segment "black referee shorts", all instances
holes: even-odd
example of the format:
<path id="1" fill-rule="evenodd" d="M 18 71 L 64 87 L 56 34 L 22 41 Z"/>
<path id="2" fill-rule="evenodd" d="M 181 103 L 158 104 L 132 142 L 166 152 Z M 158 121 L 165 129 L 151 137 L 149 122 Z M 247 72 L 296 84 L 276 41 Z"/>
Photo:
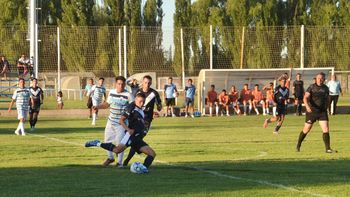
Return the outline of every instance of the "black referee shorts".
<path id="1" fill-rule="evenodd" d="M 329 120 L 328 117 L 327 111 L 321 112 L 316 112 L 314 111 L 310 113 L 306 112 L 306 116 L 305 123 L 312 124 L 317 121 L 327 121 Z"/>
<path id="2" fill-rule="evenodd" d="M 128 141 L 127 146 L 130 146 L 132 148 L 139 154 L 141 153 L 140 149 L 145 146 L 149 146 L 148 145 L 144 140 L 143 142 L 143 137 L 141 135 L 137 136 L 133 136 L 135 135 L 131 136 L 130 135 L 129 142 Z"/>

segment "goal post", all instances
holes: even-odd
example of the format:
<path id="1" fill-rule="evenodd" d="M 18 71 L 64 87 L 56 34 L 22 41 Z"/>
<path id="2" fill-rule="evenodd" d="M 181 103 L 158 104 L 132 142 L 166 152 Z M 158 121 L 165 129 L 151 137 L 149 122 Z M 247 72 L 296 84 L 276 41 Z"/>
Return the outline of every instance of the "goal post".
<path id="1" fill-rule="evenodd" d="M 289 77 L 292 76 L 291 81 L 291 86 L 295 78 L 296 74 L 300 73 L 304 82 L 304 88 L 306 89 L 309 85 L 313 83 L 313 79 L 317 73 L 324 72 L 327 80 L 334 71 L 334 67 L 323 67 L 321 68 L 284 68 L 262 69 L 212 69 L 214 70 L 206 69 L 202 69 L 199 74 L 197 83 L 198 91 L 197 102 L 199 111 L 204 115 L 206 107 L 205 100 L 208 91 L 211 85 L 215 85 L 215 90 L 219 93 L 224 88 L 228 93 L 232 85 L 236 86 L 236 87 L 239 92 L 243 87 L 244 84 L 248 84 L 248 86 L 251 90 L 255 84 L 259 84 L 261 88 L 271 82 L 275 82 L 282 74 L 287 73 Z"/>

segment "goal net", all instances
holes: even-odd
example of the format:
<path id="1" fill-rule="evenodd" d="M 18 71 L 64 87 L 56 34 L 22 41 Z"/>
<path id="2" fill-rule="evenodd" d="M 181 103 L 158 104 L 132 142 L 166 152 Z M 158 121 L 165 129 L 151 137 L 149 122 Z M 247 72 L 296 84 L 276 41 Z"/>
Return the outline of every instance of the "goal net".
<path id="1" fill-rule="evenodd" d="M 202 114 L 205 114 L 205 99 L 208 91 L 211 85 L 215 85 L 216 92 L 220 93 L 223 88 L 228 92 L 233 84 L 239 92 L 242 89 L 244 84 L 248 84 L 249 89 L 253 89 L 255 84 L 259 84 L 260 89 L 271 82 L 276 83 L 277 79 L 283 74 L 287 73 L 291 80 L 291 86 L 295 79 L 296 74 L 300 73 L 304 82 L 304 88 L 306 89 L 309 85 L 313 83 L 314 78 L 317 73 L 324 72 L 326 75 L 326 79 L 329 79 L 330 74 L 335 71 L 333 67 L 324 67 L 320 68 L 286 68 L 264 69 L 212 69 L 214 70 L 206 69 L 202 69 L 199 74 L 198 79 L 197 85 L 198 93 L 197 100 L 198 108 Z M 290 95 L 292 95 L 292 91 Z"/>

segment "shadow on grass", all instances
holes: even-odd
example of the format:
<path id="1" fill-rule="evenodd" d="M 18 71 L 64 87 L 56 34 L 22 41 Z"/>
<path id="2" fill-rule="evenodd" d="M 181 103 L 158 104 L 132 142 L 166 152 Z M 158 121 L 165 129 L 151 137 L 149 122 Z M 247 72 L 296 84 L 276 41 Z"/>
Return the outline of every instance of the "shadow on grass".
<path id="1" fill-rule="evenodd" d="M 25 195 L 36 196 L 103 196 L 107 195 L 116 196 L 159 196 L 172 195 L 217 196 L 268 195 L 298 196 L 309 194 L 303 192 L 309 192 L 317 194 L 336 195 L 345 196 L 350 193 L 348 185 L 350 178 L 348 167 L 349 160 L 306 160 L 290 161 L 268 160 L 260 160 L 256 161 L 222 161 L 191 163 L 175 163 L 171 166 L 157 163 L 151 168 L 151 172 L 146 175 L 138 175 L 130 173 L 128 168 L 118 169 L 113 167 L 105 168 L 94 165 L 68 165 L 60 167 L 3 168 L 0 171 L 0 193 L 5 196 L 21 196 Z M 295 188 L 302 192 L 291 191 L 262 183 L 263 181 Z M 17 187 L 20 182 L 22 187 Z"/>

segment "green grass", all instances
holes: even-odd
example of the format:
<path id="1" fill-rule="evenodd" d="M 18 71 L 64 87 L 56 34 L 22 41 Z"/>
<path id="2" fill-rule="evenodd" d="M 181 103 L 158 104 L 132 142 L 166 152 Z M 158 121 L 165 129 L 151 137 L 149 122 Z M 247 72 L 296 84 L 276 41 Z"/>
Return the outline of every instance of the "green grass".
<path id="1" fill-rule="evenodd" d="M 348 115 L 341 115 L 330 117 L 332 147 L 340 152 L 335 154 L 325 154 L 321 131 L 317 123 L 304 142 L 300 153 L 295 152 L 295 144 L 305 118 L 288 115 L 279 136 L 272 134 L 273 125 L 266 129 L 261 128 L 264 117 L 260 116 L 236 117 L 208 117 L 192 119 L 178 118 L 163 118 L 155 119 L 150 133 L 145 139 L 157 152 L 156 162 L 151 166 L 149 175 L 134 175 L 127 169 L 118 169 L 114 167 L 103 168 L 99 165 L 105 160 L 105 152 L 98 148 L 83 148 L 85 141 L 97 138 L 102 139 L 104 135 L 104 127 L 106 122 L 103 118 L 99 119 L 96 127 L 91 127 L 88 119 L 54 119 L 40 118 L 37 130 L 31 135 L 23 136 L 15 136 L 13 132 L 17 125 L 15 118 L 0 118 L 0 196 L 306 196 L 315 195 L 350 196 L 350 183 L 350 150 L 349 143 L 350 139 Z M 142 161 L 142 157 L 135 157 L 133 161 Z"/>

